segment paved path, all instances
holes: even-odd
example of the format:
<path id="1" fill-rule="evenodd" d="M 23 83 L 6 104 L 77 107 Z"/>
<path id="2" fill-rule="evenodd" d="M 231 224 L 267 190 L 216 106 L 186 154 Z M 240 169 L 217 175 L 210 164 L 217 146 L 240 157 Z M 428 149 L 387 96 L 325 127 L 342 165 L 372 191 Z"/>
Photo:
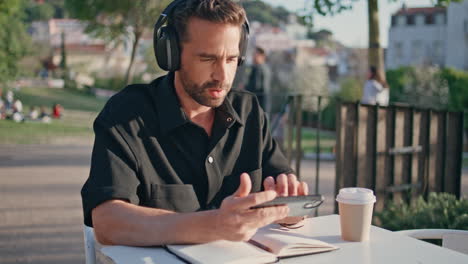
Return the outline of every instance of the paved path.
<path id="1" fill-rule="evenodd" d="M 0 264 L 20 263 L 67 264 L 84 263 L 83 253 L 81 199 L 79 192 L 89 172 L 90 155 L 92 147 L 88 145 L 78 146 L 38 145 L 34 146 L 0 146 Z M 320 207 L 319 214 L 324 215 L 333 213 L 334 175 L 335 171 L 333 162 L 322 162 L 321 167 L 320 192 L 326 196 L 326 203 Z M 311 161 L 303 161 L 301 171 L 304 179 L 309 183 L 310 189 L 314 191 L 315 173 L 315 163 Z M 468 195 L 468 172 L 465 170 L 463 182 L 464 195 Z"/>
<path id="2" fill-rule="evenodd" d="M 14 147 L 0 147 L 0 263 L 5 264 L 19 263 L 70 264 L 84 264 L 84 257 L 82 234 L 82 219 L 81 202 L 79 191 L 88 174 L 91 146 L 16 146 Z"/>

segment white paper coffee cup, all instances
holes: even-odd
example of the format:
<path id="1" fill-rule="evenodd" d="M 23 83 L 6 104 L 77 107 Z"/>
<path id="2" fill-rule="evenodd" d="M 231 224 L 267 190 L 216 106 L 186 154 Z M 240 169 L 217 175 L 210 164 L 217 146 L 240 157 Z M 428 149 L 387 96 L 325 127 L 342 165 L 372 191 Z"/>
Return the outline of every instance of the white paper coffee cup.
<path id="1" fill-rule="evenodd" d="M 341 235 L 344 241 L 364 241 L 369 240 L 369 236 L 373 210 L 373 206 L 376 201 L 376 198 L 372 190 L 364 188 L 353 187 L 351 188 L 346 188 L 340 189 L 339 193 L 337 196 L 336 200 L 339 206 L 340 221 L 341 227 Z"/>

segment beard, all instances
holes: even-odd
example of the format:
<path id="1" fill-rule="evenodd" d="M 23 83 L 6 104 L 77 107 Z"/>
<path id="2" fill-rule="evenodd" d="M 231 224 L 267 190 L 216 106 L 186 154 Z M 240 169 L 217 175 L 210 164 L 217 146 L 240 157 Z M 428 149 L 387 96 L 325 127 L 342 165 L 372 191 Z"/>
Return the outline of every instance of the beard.
<path id="1" fill-rule="evenodd" d="M 231 88 L 232 83 L 222 83 L 218 81 L 208 81 L 201 84 L 201 85 L 197 84 L 190 79 L 188 74 L 184 71 L 180 69 L 180 77 L 183 88 L 186 93 L 195 101 L 199 104 L 204 106 L 213 107 L 213 108 L 218 107 L 223 103 L 225 98 L 227 94 Z M 215 97 L 211 96 L 208 89 L 212 88 L 219 89 L 224 91 L 224 95 L 220 97 Z"/>

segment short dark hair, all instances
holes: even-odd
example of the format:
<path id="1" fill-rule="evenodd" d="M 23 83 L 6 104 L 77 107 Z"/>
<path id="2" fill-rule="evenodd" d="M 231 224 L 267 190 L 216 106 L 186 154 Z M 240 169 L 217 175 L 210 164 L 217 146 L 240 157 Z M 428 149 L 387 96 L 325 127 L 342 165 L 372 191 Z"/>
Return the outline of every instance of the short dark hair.
<path id="1" fill-rule="evenodd" d="M 241 27 L 245 22 L 246 13 L 242 6 L 230 0 L 187 0 L 187 1 L 174 10 L 168 23 L 174 27 L 177 32 L 180 41 L 184 42 L 188 40 L 187 25 L 190 18 L 195 17 L 217 23 L 237 25 Z"/>
<path id="2" fill-rule="evenodd" d="M 256 53 L 263 55 L 265 55 L 266 54 L 264 49 L 260 47 L 256 47 Z"/>

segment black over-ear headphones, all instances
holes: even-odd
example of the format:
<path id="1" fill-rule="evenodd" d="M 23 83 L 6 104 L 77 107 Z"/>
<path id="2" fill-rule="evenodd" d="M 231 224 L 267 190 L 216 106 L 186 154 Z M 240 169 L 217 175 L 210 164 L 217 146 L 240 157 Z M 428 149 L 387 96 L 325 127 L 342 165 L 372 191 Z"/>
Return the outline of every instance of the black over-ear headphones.
<path id="1" fill-rule="evenodd" d="M 171 15 L 173 10 L 180 4 L 188 0 L 175 0 L 166 7 L 155 24 L 153 36 L 153 44 L 155 56 L 158 64 L 161 69 L 168 71 L 177 71 L 180 67 L 180 44 L 176 30 L 172 25 L 167 25 L 163 26 Z M 241 40 L 239 45 L 240 55 L 238 62 L 239 67 L 245 60 L 246 52 L 249 36 L 249 24 L 246 16 L 245 21 L 242 27 Z"/>

